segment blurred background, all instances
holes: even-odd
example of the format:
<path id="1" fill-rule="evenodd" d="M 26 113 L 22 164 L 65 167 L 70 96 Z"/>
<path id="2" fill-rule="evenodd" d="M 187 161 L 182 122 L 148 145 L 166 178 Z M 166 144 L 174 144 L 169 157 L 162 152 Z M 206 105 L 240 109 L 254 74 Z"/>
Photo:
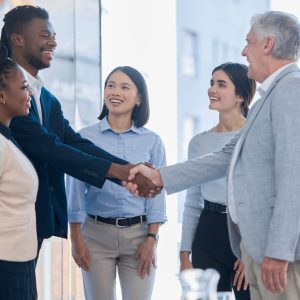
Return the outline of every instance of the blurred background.
<path id="1" fill-rule="evenodd" d="M 102 84 L 108 73 L 118 65 L 130 65 L 141 71 L 145 77 L 149 88 L 151 111 L 150 120 L 146 127 L 155 131 L 160 135 L 166 147 L 168 164 L 186 160 L 189 140 L 197 133 L 210 128 L 217 120 L 217 112 L 209 111 L 207 94 L 212 68 L 226 61 L 248 63 L 240 54 L 245 44 L 245 38 L 249 28 L 250 19 L 253 14 L 272 9 L 290 12 L 300 18 L 300 2 L 296 0 L 154 0 L 39 0 L 35 1 L 15 0 L 0 0 L 0 19 L 1 27 L 4 14 L 14 6 L 28 4 L 37 5 L 47 9 L 56 32 L 58 45 L 51 68 L 42 71 L 40 75 L 48 87 L 61 102 L 65 116 L 77 130 L 96 121 L 102 105 Z M 78 300 L 84 298 L 80 271 L 72 260 L 69 240 L 53 238 L 44 242 L 37 269 L 39 300 Z M 180 299 L 181 290 L 178 279 L 179 263 L 178 257 L 185 192 L 167 197 L 168 222 L 161 227 L 158 248 L 158 268 L 152 300 L 171 299 Z"/>

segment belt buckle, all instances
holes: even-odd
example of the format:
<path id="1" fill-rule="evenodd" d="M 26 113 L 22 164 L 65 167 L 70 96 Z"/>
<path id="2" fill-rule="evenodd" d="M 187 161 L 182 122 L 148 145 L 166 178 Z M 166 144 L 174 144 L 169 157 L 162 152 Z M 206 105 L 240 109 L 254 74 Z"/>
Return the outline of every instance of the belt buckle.
<path id="1" fill-rule="evenodd" d="M 127 218 L 123 217 L 118 217 L 120 218 L 116 218 L 115 226 L 119 228 L 129 227 L 126 225 L 119 225 L 118 221 L 119 223 L 119 220 L 123 220 Z"/>

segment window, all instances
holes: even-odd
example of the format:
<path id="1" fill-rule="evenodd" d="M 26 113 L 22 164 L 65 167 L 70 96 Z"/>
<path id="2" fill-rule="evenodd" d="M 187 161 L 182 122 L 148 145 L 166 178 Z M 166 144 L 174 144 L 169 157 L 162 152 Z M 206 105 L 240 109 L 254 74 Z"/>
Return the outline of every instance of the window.
<path id="1" fill-rule="evenodd" d="M 182 74 L 190 77 L 196 77 L 198 72 L 197 68 L 198 64 L 198 37 L 196 33 L 190 31 L 186 31 L 184 34 L 183 41 L 182 62 Z"/>

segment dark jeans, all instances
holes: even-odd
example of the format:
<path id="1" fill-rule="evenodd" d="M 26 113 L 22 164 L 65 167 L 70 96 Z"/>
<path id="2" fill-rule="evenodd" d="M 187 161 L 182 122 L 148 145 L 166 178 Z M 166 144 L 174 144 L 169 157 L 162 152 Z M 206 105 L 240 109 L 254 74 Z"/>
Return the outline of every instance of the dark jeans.
<path id="1" fill-rule="evenodd" d="M 238 291 L 232 285 L 233 280 L 235 273 L 233 269 L 235 261 L 237 260 L 232 251 L 230 245 L 227 223 L 227 217 L 226 213 L 213 212 L 204 209 L 201 214 L 195 235 L 192 247 L 192 263 L 194 268 L 199 268 L 203 269 L 212 268 L 217 270 L 220 274 L 220 278 L 217 289 L 219 291 L 230 291 L 234 290 L 236 300 L 249 300 L 250 296 L 249 287 L 247 291 L 242 290 Z"/>
<path id="2" fill-rule="evenodd" d="M 26 262 L 15 262 L 0 260 L 0 299 L 7 300 L 36 300 L 37 298 L 36 280 L 35 276 L 34 259 Z"/>

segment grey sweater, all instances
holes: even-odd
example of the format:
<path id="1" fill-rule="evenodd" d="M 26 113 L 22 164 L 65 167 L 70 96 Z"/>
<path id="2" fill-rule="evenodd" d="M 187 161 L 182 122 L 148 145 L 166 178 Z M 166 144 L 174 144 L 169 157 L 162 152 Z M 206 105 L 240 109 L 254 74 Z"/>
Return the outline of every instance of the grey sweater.
<path id="1" fill-rule="evenodd" d="M 227 198 L 227 178 L 225 177 L 198 185 L 187 190 L 186 199 L 184 208 L 182 228 L 181 247 L 181 251 L 187 251 L 191 252 L 191 248 L 195 233 L 204 204 L 204 199 L 208 200 L 208 201 L 222 204 L 226 204 Z M 189 143 L 188 155 L 188 159 L 193 159 L 210 153 L 220 149 L 226 144 L 237 131 L 220 133 L 216 133 L 211 130 L 209 130 L 194 136 Z"/>

